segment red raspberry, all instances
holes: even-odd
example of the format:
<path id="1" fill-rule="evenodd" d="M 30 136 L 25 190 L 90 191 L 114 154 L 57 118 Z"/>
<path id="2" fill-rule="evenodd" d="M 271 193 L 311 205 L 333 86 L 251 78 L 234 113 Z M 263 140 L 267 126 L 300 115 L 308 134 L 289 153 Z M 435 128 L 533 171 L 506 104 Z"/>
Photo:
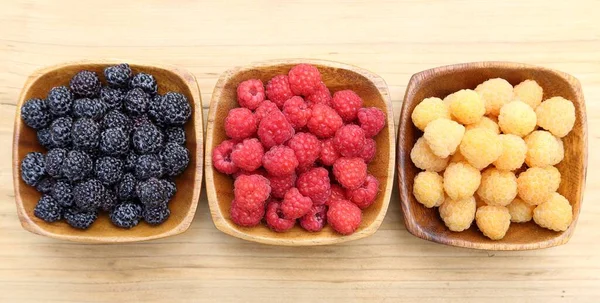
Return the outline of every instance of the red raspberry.
<path id="1" fill-rule="evenodd" d="M 311 208 L 313 204 L 311 198 L 301 195 L 297 188 L 291 188 L 285 195 L 283 200 L 281 203 L 281 208 L 284 218 L 291 219 L 296 219 L 301 217 L 305 215 Z"/>
<path id="2" fill-rule="evenodd" d="M 294 67 L 290 70 L 288 74 L 289 84 L 292 91 L 295 95 L 309 96 L 316 91 L 318 87 L 321 82 L 321 75 L 317 68 L 309 64 L 299 64 Z"/>
<path id="3" fill-rule="evenodd" d="M 327 219 L 330 226 L 337 232 L 344 235 L 349 235 L 356 231 L 360 224 L 362 219 L 362 214 L 361 209 L 351 202 L 346 200 L 338 200 L 333 202 L 329 205 L 329 209 L 327 213 Z"/>
<path id="4" fill-rule="evenodd" d="M 332 184 L 331 187 L 331 193 L 328 199 L 326 204 L 329 205 L 334 201 L 341 200 L 346 200 L 346 192 L 340 185 L 336 184 Z"/>
<path id="5" fill-rule="evenodd" d="M 326 222 L 327 218 L 327 207 L 324 205 L 320 205 L 318 206 L 312 206 L 310 210 L 302 217 L 299 220 L 301 227 L 308 231 L 315 232 L 321 231 Z"/>
<path id="6" fill-rule="evenodd" d="M 377 196 L 379 189 L 379 183 L 378 179 L 373 176 L 369 174 L 366 179 L 362 186 L 356 189 L 350 189 L 346 190 L 346 195 L 350 201 L 357 205 L 359 208 L 364 209 L 370 206 L 375 200 Z"/>
<path id="7" fill-rule="evenodd" d="M 321 167 L 317 167 L 299 175 L 298 180 L 297 178 L 296 186 L 302 195 L 309 197 L 315 205 L 321 205 L 325 203 L 329 197 L 330 193 L 330 182 L 329 173 L 326 169 Z"/>
<path id="8" fill-rule="evenodd" d="M 235 179 L 242 175 L 255 175 L 255 174 L 267 177 L 267 173 L 264 169 L 264 168 L 261 167 L 257 169 L 252 171 L 239 170 L 231 176 Z"/>
<path id="9" fill-rule="evenodd" d="M 234 195 L 237 202 L 237 206 L 246 210 L 254 210 L 260 207 L 264 206 L 264 202 L 268 199 L 271 190 L 268 179 L 260 175 L 239 175 L 234 182 Z"/>
<path id="10" fill-rule="evenodd" d="M 333 139 L 334 145 L 336 149 L 340 154 L 341 156 L 348 157 L 353 157 L 359 155 L 362 151 L 364 147 L 365 142 L 365 138 L 364 131 L 359 126 L 351 124 L 346 125 L 338 129 Z"/>
<path id="11" fill-rule="evenodd" d="M 374 139 L 370 138 L 366 138 L 364 147 L 360 154 L 358 156 L 362 158 L 367 164 L 371 162 L 374 158 L 376 153 L 376 142 Z"/>
<path id="12" fill-rule="evenodd" d="M 268 173 L 274 176 L 284 176 L 289 175 L 294 173 L 298 165 L 298 161 L 292 149 L 285 146 L 280 145 L 273 147 L 268 151 L 264 154 L 262 161 L 264 167 Z"/>
<path id="13" fill-rule="evenodd" d="M 275 110 L 279 110 L 276 104 L 268 100 L 264 100 L 254 112 L 254 115 L 257 122 L 257 125 L 259 125 L 263 118 L 267 116 L 271 111 Z"/>
<path id="14" fill-rule="evenodd" d="M 307 123 L 307 127 L 310 131 L 312 133 L 318 137 L 324 139 L 332 137 L 335 133 L 343 124 L 342 118 L 338 114 L 334 109 L 326 105 L 320 104 L 315 104 L 312 108 L 312 114 L 310 118 Z"/>
<path id="15" fill-rule="evenodd" d="M 302 133 L 297 133 L 288 141 L 287 145 L 293 150 L 295 155 L 298 160 L 299 166 L 303 170 L 307 170 L 312 167 L 315 161 L 319 158 L 321 147 L 321 143 L 319 139 L 315 136 L 309 133 L 304 133 L 300 132 Z"/>
<path id="16" fill-rule="evenodd" d="M 266 86 L 266 94 L 269 99 L 276 104 L 279 108 L 283 107 L 285 101 L 294 96 L 294 94 L 290 87 L 289 80 L 287 75 L 277 75 L 268 82 Z"/>
<path id="17" fill-rule="evenodd" d="M 252 227 L 258 225 L 263 217 L 265 212 L 265 207 L 260 207 L 256 209 L 251 210 L 247 210 L 242 208 L 238 206 L 236 200 L 234 199 L 231 204 L 230 213 L 230 217 L 232 221 L 236 224 L 240 226 L 248 227 Z"/>
<path id="18" fill-rule="evenodd" d="M 350 90 L 343 90 L 335 93 L 331 101 L 332 106 L 345 122 L 350 122 L 356 119 L 358 110 L 362 107 L 362 99 L 354 91 Z"/>
<path id="19" fill-rule="evenodd" d="M 336 149 L 334 145 L 333 138 L 332 138 L 322 141 L 322 146 L 320 154 L 320 158 L 319 158 L 322 164 L 328 166 L 332 166 L 335 162 L 340 156 Z"/>
<path id="20" fill-rule="evenodd" d="M 267 205 L 265 217 L 266 222 L 269 228 L 276 232 L 283 232 L 288 230 L 292 228 L 295 224 L 296 220 L 285 219 L 283 215 L 281 207 L 281 203 L 275 200 L 271 200 Z"/>
<path id="21" fill-rule="evenodd" d="M 344 188 L 349 189 L 355 189 L 361 186 L 364 182 L 366 178 L 367 174 L 367 166 L 363 159 L 358 157 L 350 158 L 343 158 L 338 159 L 333 166 L 333 172 L 336 179 Z"/>
<path id="22" fill-rule="evenodd" d="M 373 107 L 363 108 L 359 109 L 357 115 L 361 128 L 365 131 L 365 135 L 368 137 L 373 137 L 379 133 L 383 128 L 385 126 L 386 120 L 385 114 L 377 108 Z"/>
<path id="23" fill-rule="evenodd" d="M 279 177 L 279 176 L 268 175 L 266 176 L 270 183 L 271 189 L 271 196 L 279 199 L 283 198 L 285 194 L 290 188 L 294 187 L 296 182 L 297 176 L 294 172 L 292 174 L 284 176 Z"/>
<path id="24" fill-rule="evenodd" d="M 311 110 L 301 97 L 295 96 L 285 101 L 282 112 L 283 111 L 284 115 L 294 128 L 297 130 L 305 126 L 307 122 L 311 115 Z"/>
<path id="25" fill-rule="evenodd" d="M 231 154 L 231 159 L 236 166 L 246 171 L 253 171 L 259 168 L 262 164 L 262 158 L 264 154 L 264 149 L 262 145 L 259 140 L 255 138 L 246 139 L 242 142 L 237 144 L 234 148 Z"/>
<path id="26" fill-rule="evenodd" d="M 309 106 L 310 107 L 311 107 L 315 104 L 322 104 L 326 105 L 331 106 L 331 101 L 332 97 L 330 92 L 326 85 L 322 82 L 321 82 L 314 93 L 305 98 Z"/>
<path id="27" fill-rule="evenodd" d="M 227 136 L 233 139 L 240 140 L 251 137 L 255 133 L 257 129 L 257 125 L 256 120 L 254 116 L 250 110 L 246 108 L 235 108 L 230 110 L 225 120 L 225 129 Z"/>
<path id="28" fill-rule="evenodd" d="M 261 142 L 265 148 L 270 148 L 276 145 L 279 145 L 284 143 L 291 138 L 294 134 L 294 130 L 291 124 L 287 120 L 281 111 L 277 110 L 278 111 L 273 110 L 267 116 L 263 118 L 258 128 L 258 136 Z"/>
<path id="29" fill-rule="evenodd" d="M 237 99 L 240 106 L 253 110 L 259 106 L 261 102 L 265 100 L 265 93 L 263 84 L 261 80 L 257 79 L 251 79 L 242 82 L 238 85 L 237 90 Z"/>
<path id="30" fill-rule="evenodd" d="M 233 174 L 237 172 L 238 168 L 232 161 L 230 157 L 233 150 L 236 144 L 235 140 L 226 140 L 221 142 L 221 144 L 214 148 L 212 154 L 212 159 L 214 168 L 218 171 L 225 174 Z"/>

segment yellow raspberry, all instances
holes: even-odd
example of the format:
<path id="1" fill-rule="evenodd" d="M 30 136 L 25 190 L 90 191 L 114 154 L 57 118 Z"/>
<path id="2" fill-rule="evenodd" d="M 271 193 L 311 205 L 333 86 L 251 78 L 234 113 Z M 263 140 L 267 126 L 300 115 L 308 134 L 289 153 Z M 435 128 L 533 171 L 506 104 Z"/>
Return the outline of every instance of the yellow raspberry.
<path id="1" fill-rule="evenodd" d="M 413 193 L 418 202 L 424 205 L 425 207 L 430 208 L 441 205 L 445 198 L 444 190 L 443 185 L 443 177 L 435 172 L 429 172 L 425 171 L 419 173 L 414 180 Z"/>
<path id="2" fill-rule="evenodd" d="M 533 131 L 531 134 L 524 138 L 524 140 L 527 146 L 527 152 L 525 160 L 526 164 L 530 167 L 543 167 L 555 165 L 562 161 L 564 157 L 564 146 L 562 140 L 554 136 L 547 131 L 540 131 Z"/>
<path id="3" fill-rule="evenodd" d="M 511 217 L 509 211 L 506 207 L 500 206 L 488 206 L 490 205 L 478 208 L 476 214 L 476 223 L 479 229 L 484 235 L 493 240 L 499 240 L 503 238 L 508 230 L 510 226 L 510 222 Z"/>
<path id="4" fill-rule="evenodd" d="M 441 158 L 435 155 L 431 150 L 423 137 L 420 137 L 417 141 L 413 147 L 410 154 L 412 162 L 416 165 L 415 166 L 423 170 L 438 172 L 442 171 L 446 168 L 448 161 L 448 157 L 444 158 Z"/>
<path id="5" fill-rule="evenodd" d="M 502 144 L 500 140 L 499 135 L 487 129 L 481 128 L 476 128 L 465 132 L 460 145 L 460 152 L 472 166 L 480 170 L 486 167 L 497 159 L 502 153 Z"/>
<path id="6" fill-rule="evenodd" d="M 561 97 L 553 97 L 543 102 L 536 108 L 535 112 L 537 116 L 537 125 L 549 131 L 554 135 L 561 138 L 567 135 L 572 130 L 576 118 L 575 115 L 575 108 L 572 102 Z"/>
<path id="7" fill-rule="evenodd" d="M 502 154 L 493 163 L 496 168 L 503 170 L 515 170 L 521 167 L 524 163 L 527 151 L 527 146 L 524 140 L 520 137 L 515 135 L 509 134 L 500 134 L 499 137 L 503 147 L 502 150 Z"/>
<path id="8" fill-rule="evenodd" d="M 474 197 L 471 196 L 464 199 L 458 200 L 453 200 L 447 197 L 446 199 L 439 208 L 440 216 L 446 225 L 451 231 L 460 232 L 469 228 L 474 220 L 476 209 L 476 202 Z"/>
<path id="9" fill-rule="evenodd" d="M 533 213 L 535 206 L 529 204 L 523 201 L 522 199 L 516 198 L 507 206 L 511 217 L 511 222 L 522 223 L 530 221 L 532 219 Z"/>
<path id="10" fill-rule="evenodd" d="M 425 129 L 423 137 L 433 153 L 439 157 L 443 158 L 447 157 L 455 152 L 463 137 L 465 131 L 465 127 L 456 122 L 448 119 L 440 118 L 429 123 Z"/>
<path id="11" fill-rule="evenodd" d="M 457 149 L 455 153 L 450 157 L 450 163 L 463 162 L 467 162 L 467 160 L 462 154 L 460 151 L 460 149 Z"/>
<path id="12" fill-rule="evenodd" d="M 503 105 L 512 101 L 514 93 L 512 85 L 507 81 L 503 79 L 499 78 L 490 79 L 478 85 L 475 90 L 481 97 L 484 101 L 486 110 L 486 114 L 495 116 L 499 116 L 499 112 Z"/>
<path id="13" fill-rule="evenodd" d="M 517 179 L 514 173 L 509 171 L 502 171 L 495 168 L 489 168 L 484 171 L 481 176 L 481 184 L 476 192 L 479 196 L 486 204 L 491 205 L 505 206 L 512 202 L 517 195 Z"/>
<path id="14" fill-rule="evenodd" d="M 481 181 L 481 175 L 479 170 L 464 162 L 459 162 L 457 163 L 450 163 L 444 172 L 443 177 L 443 183 L 446 194 L 452 199 L 455 200 L 464 199 L 473 195 L 479 186 Z"/>
<path id="15" fill-rule="evenodd" d="M 542 101 L 543 95 L 543 90 L 541 86 L 534 80 L 525 80 L 519 84 L 514 87 L 514 93 L 516 98 L 522 101 L 527 104 L 534 110 Z"/>
<path id="16" fill-rule="evenodd" d="M 534 221 L 540 226 L 555 231 L 565 231 L 571 223 L 573 218 L 573 212 L 572 207 L 567 199 L 563 196 L 556 192 L 551 195 L 548 201 L 541 204 L 534 209 L 533 216 Z"/>
<path id="17" fill-rule="evenodd" d="M 451 119 L 451 118 L 448 106 L 439 98 L 432 97 L 422 100 L 414 109 L 411 116 L 413 122 L 416 127 L 423 131 L 428 123 L 439 118 Z"/>
<path id="18" fill-rule="evenodd" d="M 479 122 L 485 113 L 485 106 L 483 101 L 475 91 L 464 89 L 447 96 L 445 99 L 449 105 L 451 116 L 457 121 L 463 124 L 471 124 Z"/>
<path id="19" fill-rule="evenodd" d="M 492 119 L 488 117 L 484 116 L 479 122 L 472 124 L 467 125 L 466 127 L 466 131 L 476 128 L 481 128 L 488 129 L 497 134 L 500 134 L 500 130 L 498 125 L 497 122 Z"/>
<path id="20" fill-rule="evenodd" d="M 538 205 L 548 200 L 549 196 L 558 189 L 561 181 L 561 175 L 557 168 L 549 166 L 544 168 L 534 167 L 529 168 L 518 176 L 517 180 L 518 196 L 527 203 L 533 205 Z"/>
<path id="21" fill-rule="evenodd" d="M 500 114 L 498 118 L 499 125 L 503 133 L 516 135 L 523 137 L 532 132 L 536 126 L 536 114 L 530 106 L 523 102 L 517 100 L 506 104 L 500 109 Z"/>

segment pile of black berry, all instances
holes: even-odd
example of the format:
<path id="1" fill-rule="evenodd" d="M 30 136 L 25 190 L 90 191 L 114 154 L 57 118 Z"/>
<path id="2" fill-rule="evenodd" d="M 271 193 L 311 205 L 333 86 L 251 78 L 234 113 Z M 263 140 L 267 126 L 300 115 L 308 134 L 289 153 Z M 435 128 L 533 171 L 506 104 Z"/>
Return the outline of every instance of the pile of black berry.
<path id="1" fill-rule="evenodd" d="M 189 164 L 189 152 L 185 146 L 186 139 L 183 126 L 191 116 L 191 108 L 185 96 L 176 92 L 169 92 L 163 95 L 157 93 L 157 82 L 152 75 L 144 73 L 133 74 L 128 64 L 107 67 L 104 71 L 105 87 L 95 72 L 82 70 L 72 78 L 69 87 L 61 86 L 52 88 L 45 99 L 31 98 L 21 107 L 21 117 L 27 125 L 37 130 L 37 140 L 49 151 L 45 154 L 37 152 L 28 153 L 21 163 L 21 176 L 25 183 L 35 187 L 42 195 L 34 210 L 35 216 L 47 222 L 53 222 L 63 219 L 74 228 L 87 229 L 97 219 L 99 211 L 107 211 L 113 224 L 123 228 L 132 228 L 142 219 L 153 226 L 163 223 L 170 215 L 169 202 L 176 192 L 176 187 L 172 178 L 182 173 Z"/>

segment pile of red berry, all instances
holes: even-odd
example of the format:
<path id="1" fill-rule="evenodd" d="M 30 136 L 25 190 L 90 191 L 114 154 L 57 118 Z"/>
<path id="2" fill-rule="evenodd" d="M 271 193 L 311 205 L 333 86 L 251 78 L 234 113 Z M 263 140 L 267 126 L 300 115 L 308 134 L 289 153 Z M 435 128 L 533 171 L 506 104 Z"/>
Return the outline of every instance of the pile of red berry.
<path id="1" fill-rule="evenodd" d="M 375 202 L 379 189 L 379 181 L 367 172 L 367 164 L 375 158 L 376 143 L 373 138 L 382 130 L 386 122 L 385 114 L 375 107 L 363 108 L 363 100 L 352 90 L 337 91 L 332 95 L 322 80 L 318 68 L 308 64 L 299 64 L 291 69 L 288 74 L 275 76 L 264 86 L 261 80 L 251 79 L 240 83 L 237 89 L 237 101 L 241 107 L 230 110 L 225 120 L 225 132 L 230 139 L 222 142 L 212 151 L 213 165 L 220 172 L 234 177 L 234 199 L 231 204 L 230 213 L 231 220 L 238 225 L 248 227 L 257 225 L 264 219 L 268 227 L 277 232 L 289 230 L 298 222 L 305 230 L 315 232 L 321 230 L 327 222 L 338 233 L 351 234 L 360 226 L 363 210 Z"/>

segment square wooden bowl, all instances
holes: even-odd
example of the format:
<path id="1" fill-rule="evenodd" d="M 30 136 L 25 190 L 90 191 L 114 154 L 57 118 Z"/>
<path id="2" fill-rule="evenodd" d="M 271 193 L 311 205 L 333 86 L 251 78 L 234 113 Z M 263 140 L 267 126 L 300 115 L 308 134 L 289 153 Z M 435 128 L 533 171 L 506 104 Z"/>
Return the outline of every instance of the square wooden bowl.
<path id="1" fill-rule="evenodd" d="M 207 192 L 210 209 L 215 226 L 224 233 L 246 240 L 274 245 L 299 246 L 334 244 L 363 238 L 373 234 L 380 226 L 388 207 L 393 182 L 394 166 L 394 126 L 393 113 L 387 85 L 379 76 L 357 67 L 336 62 L 303 59 L 261 62 L 223 72 L 213 92 L 208 118 L 205 171 Z M 230 176 L 217 172 L 212 165 L 212 150 L 223 141 L 227 139 L 224 129 L 224 121 L 229 110 L 238 106 L 236 99 L 236 88 L 240 82 L 253 78 L 261 79 L 265 84 L 273 77 L 280 74 L 287 74 L 290 69 L 300 63 L 308 63 L 317 67 L 321 73 L 323 81 L 332 92 L 351 88 L 364 100 L 364 106 L 379 108 L 387 114 L 387 126 L 376 136 L 377 154 L 367 169 L 380 181 L 380 192 L 375 203 L 364 211 L 362 224 L 355 233 L 345 236 L 335 233 L 331 227 L 327 226 L 321 231 L 315 233 L 307 232 L 297 225 L 292 229 L 283 233 L 274 232 L 264 225 L 248 228 L 238 226 L 231 221 L 229 214 L 230 205 L 233 198 L 233 180 Z"/>
<path id="2" fill-rule="evenodd" d="M 579 215 L 585 183 L 587 160 L 587 126 L 585 104 L 579 81 L 570 75 L 554 70 L 517 63 L 499 62 L 477 62 L 438 67 L 418 73 L 412 76 L 407 88 L 401 113 L 398 137 L 398 166 L 400 197 L 406 226 L 409 232 L 418 237 L 428 240 L 449 245 L 488 250 L 524 250 L 545 248 L 567 243 L 574 231 Z M 561 173 L 562 179 L 558 192 L 567 198 L 573 206 L 573 222 L 565 232 L 555 232 L 538 226 L 532 221 L 525 223 L 512 223 L 506 235 L 502 240 L 494 241 L 487 238 L 478 230 L 475 223 L 467 230 L 459 233 L 453 232 L 446 228 L 438 213 L 437 208 L 428 209 L 416 201 L 413 195 L 413 179 L 420 170 L 411 162 L 410 153 L 413 145 L 422 134 L 412 123 L 411 115 L 416 105 L 429 96 L 443 98 L 449 94 L 462 89 L 473 89 L 479 84 L 491 78 L 504 78 L 514 86 L 527 78 L 538 82 L 544 90 L 544 100 L 554 96 L 561 96 L 573 102 L 576 110 L 576 120 L 573 130 L 564 138 L 565 158 L 557 167 Z"/>
<path id="3" fill-rule="evenodd" d="M 185 127 L 187 141 L 186 145 L 190 153 L 190 163 L 184 173 L 176 178 L 177 192 L 170 204 L 171 216 L 166 222 L 158 226 L 152 226 L 143 222 L 131 229 L 124 229 L 114 226 L 106 214 L 100 215 L 96 222 L 87 230 L 79 230 L 71 227 L 63 220 L 53 223 L 47 223 L 33 215 L 34 208 L 41 195 L 33 187 L 26 185 L 20 176 L 20 163 L 27 153 L 35 151 L 42 152 L 47 151 L 37 142 L 35 130 L 25 125 L 20 116 L 20 108 L 25 101 L 31 98 L 45 99 L 52 86 L 69 85 L 70 80 L 79 70 L 88 70 L 96 72 L 104 82 L 103 68 L 123 62 L 114 60 L 103 60 L 101 61 L 88 61 L 68 63 L 41 69 L 33 73 L 27 80 L 18 101 L 14 127 L 13 148 L 13 182 L 18 215 L 23 227 L 30 232 L 54 238 L 89 243 L 112 243 L 150 240 L 178 234 L 188 229 L 194 217 L 200 193 L 203 168 L 203 123 L 200 91 L 194 76 L 190 73 L 177 67 L 160 65 L 130 64 L 133 73 L 142 72 L 152 74 L 158 82 L 159 93 L 163 94 L 169 91 L 180 92 L 186 96 L 192 108 L 192 115 Z"/>

